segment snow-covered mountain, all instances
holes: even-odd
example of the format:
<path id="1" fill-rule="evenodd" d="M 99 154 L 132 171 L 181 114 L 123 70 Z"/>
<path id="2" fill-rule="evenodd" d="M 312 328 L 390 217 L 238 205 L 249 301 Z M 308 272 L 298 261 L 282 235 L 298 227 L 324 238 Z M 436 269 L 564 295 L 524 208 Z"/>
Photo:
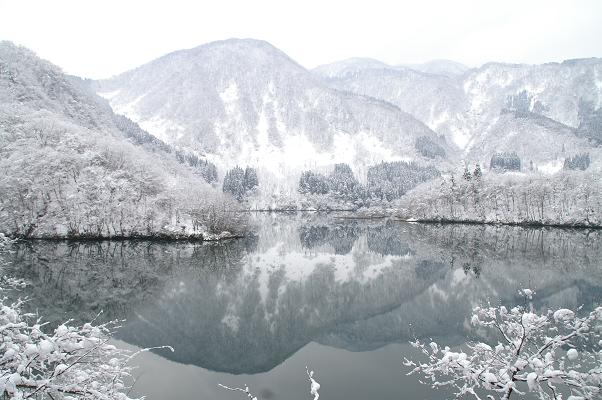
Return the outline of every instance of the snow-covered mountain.
<path id="1" fill-rule="evenodd" d="M 188 147 L 205 155 L 224 169 L 239 164 L 260 167 L 260 176 L 271 172 L 278 178 L 298 176 L 299 171 L 346 161 L 361 178 L 367 166 L 385 160 L 418 160 L 424 163 L 434 163 L 443 171 L 461 159 L 487 164 L 495 152 L 516 152 L 526 165 L 540 166 L 547 171 L 556 171 L 566 157 L 593 149 L 602 139 L 601 134 L 584 129 L 586 114 L 600 113 L 602 97 L 602 59 L 587 59 L 537 65 L 522 65 L 491 63 L 471 69 L 453 61 L 437 60 L 428 63 L 404 66 L 391 66 L 374 59 L 354 58 L 318 67 L 310 72 L 267 42 L 249 39 L 230 39 L 172 53 L 118 76 L 95 83 L 95 90 L 107 99 L 117 112 L 125 114 L 155 136 L 171 143 Z M 424 135 L 445 149 L 446 158 L 429 161 L 417 152 L 416 140 Z"/>
<path id="2" fill-rule="evenodd" d="M 230 39 L 172 53 L 113 78 L 95 83 L 97 92 L 107 98 L 114 109 L 134 120 L 151 133 L 168 142 L 193 148 L 225 167 L 243 164 L 258 165 L 280 176 L 287 176 L 287 172 L 345 161 L 356 168 L 385 160 L 422 159 L 415 147 L 416 138 L 425 136 L 448 148 L 446 143 L 424 124 L 391 103 L 332 88 L 316 75 L 307 70 L 267 42 L 249 39 Z"/>
<path id="3" fill-rule="evenodd" d="M 333 64 L 319 67 L 313 70 L 317 75 L 322 76 L 327 84 L 340 90 L 344 90 L 384 100 L 396 105 L 423 122 L 432 129 L 442 134 L 450 134 L 449 130 L 442 126 L 450 119 L 454 119 L 457 115 L 461 115 L 464 107 L 465 95 L 457 80 L 446 76 L 425 73 L 405 67 L 391 66 L 375 61 L 368 62 L 364 59 L 350 59 Z M 452 139 L 456 138 L 452 135 L 448 135 Z"/>
<path id="4" fill-rule="evenodd" d="M 456 74 L 424 69 L 428 73 L 372 61 L 368 63 L 360 59 L 353 59 L 317 68 L 313 71 L 328 84 L 335 88 L 381 99 L 394 104 L 423 122 L 463 151 L 462 157 L 476 161 L 487 161 L 493 151 L 517 151 L 521 157 L 542 164 L 554 161 L 549 155 L 559 155 L 562 151 L 573 153 L 586 150 L 600 142 L 600 133 L 585 129 L 587 117 L 598 119 L 602 105 L 602 60 L 594 58 L 539 65 L 522 65 L 491 63 Z"/>

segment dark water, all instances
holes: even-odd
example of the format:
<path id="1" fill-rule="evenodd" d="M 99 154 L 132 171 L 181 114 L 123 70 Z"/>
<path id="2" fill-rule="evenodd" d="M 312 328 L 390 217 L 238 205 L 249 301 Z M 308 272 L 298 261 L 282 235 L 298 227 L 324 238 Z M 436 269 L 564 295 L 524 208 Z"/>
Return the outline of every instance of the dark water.
<path id="1" fill-rule="evenodd" d="M 127 319 L 115 338 L 119 345 L 132 348 L 172 345 L 176 352 L 159 351 L 141 355 L 135 393 L 153 399 L 240 399 L 244 396 L 218 388 L 217 382 L 232 386 L 248 384 L 261 399 L 310 399 L 304 366 L 314 369 L 321 386 L 321 399 L 444 399 L 447 395 L 418 384 L 415 377 L 407 377 L 402 357 L 416 355 L 407 343 L 413 337 L 430 338 L 457 347 L 473 335 L 467 322 L 473 306 L 486 302 L 512 304 L 521 302 L 517 290 L 526 287 L 535 288 L 537 308 L 591 306 L 602 298 L 601 232 L 506 227 L 417 225 L 384 220 L 356 221 L 321 215 L 260 215 L 252 216 L 257 228 L 255 237 L 215 244 L 136 242 L 61 243 L 33 242 L 19 244 L 9 256 L 8 273 L 31 280 L 29 306 L 53 322 L 65 320 L 88 321 L 102 309 L 104 319 Z"/>

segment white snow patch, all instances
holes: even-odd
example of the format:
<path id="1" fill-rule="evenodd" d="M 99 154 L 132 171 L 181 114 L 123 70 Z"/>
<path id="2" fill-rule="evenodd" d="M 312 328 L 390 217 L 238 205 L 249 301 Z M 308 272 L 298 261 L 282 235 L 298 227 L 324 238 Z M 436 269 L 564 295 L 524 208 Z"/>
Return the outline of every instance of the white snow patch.
<path id="1" fill-rule="evenodd" d="M 528 386 L 530 391 L 534 391 L 537 390 L 538 385 L 537 382 L 538 374 L 534 372 L 530 372 L 527 376 L 527 380 Z"/>
<path id="2" fill-rule="evenodd" d="M 158 117 L 154 117 L 149 120 L 138 122 L 141 127 L 149 133 L 161 140 L 168 143 L 176 141 L 182 138 L 185 132 L 185 128 L 172 121 Z"/>
<path id="3" fill-rule="evenodd" d="M 454 270 L 452 274 L 452 278 L 450 283 L 452 287 L 454 287 L 458 285 L 464 281 L 468 280 L 469 278 L 462 268 L 459 268 Z"/>
<path id="4" fill-rule="evenodd" d="M 428 123 L 427 122 L 428 127 L 437 132 L 437 128 L 450 119 L 448 111 L 446 111 L 438 115 L 435 115 L 434 110 L 434 105 L 431 109 L 430 116 Z"/>
<path id="5" fill-rule="evenodd" d="M 292 171 L 330 166 L 336 163 L 346 163 L 354 166 L 356 174 L 361 177 L 364 166 L 374 164 L 383 161 L 402 161 L 411 162 L 412 158 L 395 155 L 391 148 L 376 138 L 365 132 L 354 135 L 340 132 L 334 133 L 332 149 L 325 150 L 318 148 L 301 132 L 287 132 L 276 116 L 276 125 L 283 140 L 281 147 L 270 142 L 268 130 L 269 126 L 267 116 L 261 112 L 257 127 L 257 141 L 247 140 L 242 142 L 240 150 L 230 159 L 218 154 L 210 156 L 211 161 L 223 166 L 242 165 L 260 166 L 272 172 L 276 178 L 284 178 L 290 175 Z"/>
<path id="6" fill-rule="evenodd" d="M 462 149 L 466 149 L 471 139 L 471 136 L 469 132 L 463 129 L 456 127 L 451 127 L 450 129 L 452 133 L 452 140 L 458 147 Z"/>
<path id="7" fill-rule="evenodd" d="M 232 81 L 231 80 L 227 88 L 222 92 L 219 95 L 222 100 L 226 106 L 230 106 L 237 101 L 238 101 L 239 97 L 238 92 L 238 88 L 236 82 Z"/>
<path id="8" fill-rule="evenodd" d="M 127 103 L 119 103 L 115 101 L 110 101 L 111 106 L 117 113 L 122 114 L 134 121 L 139 122 L 141 119 L 136 110 L 138 103 L 147 95 L 145 94 L 139 96 L 132 101 Z"/>
<path id="9" fill-rule="evenodd" d="M 554 160 L 537 166 L 537 170 L 545 174 L 553 175 L 561 171 L 563 167 L 564 163 L 563 160 Z"/>
<path id="10" fill-rule="evenodd" d="M 598 101 L 597 108 L 598 108 L 602 107 L 602 74 L 597 70 L 596 69 L 595 76 L 595 83 L 596 87 L 598 90 Z"/>
<path id="11" fill-rule="evenodd" d="M 596 80 L 595 82 L 596 86 L 599 91 L 602 91 L 602 74 L 599 73 L 599 71 L 596 71 L 595 77 L 596 75 Z"/>
<path id="12" fill-rule="evenodd" d="M 574 312 L 568 309 L 558 309 L 560 310 L 555 311 L 553 315 L 555 322 L 572 320 L 575 316 Z"/>
<path id="13" fill-rule="evenodd" d="M 119 89 L 114 91 L 108 92 L 97 92 L 97 96 L 98 95 L 104 98 L 109 101 L 118 95 L 122 91 Z"/>
<path id="14" fill-rule="evenodd" d="M 234 332 L 238 332 L 239 328 L 239 317 L 235 316 L 231 314 L 227 314 L 222 318 L 221 323 L 227 326 L 230 330 Z"/>

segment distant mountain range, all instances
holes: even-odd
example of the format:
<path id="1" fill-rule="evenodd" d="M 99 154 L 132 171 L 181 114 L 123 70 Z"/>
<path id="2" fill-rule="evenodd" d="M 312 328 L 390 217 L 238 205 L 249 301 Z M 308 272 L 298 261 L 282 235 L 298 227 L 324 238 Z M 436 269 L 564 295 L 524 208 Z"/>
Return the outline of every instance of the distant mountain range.
<path id="1" fill-rule="evenodd" d="M 584 105 L 589 105 L 594 116 L 602 106 L 602 60 L 594 58 L 539 65 L 487 64 L 478 68 L 469 68 L 453 61 L 439 60 L 422 64 L 391 66 L 374 59 L 355 58 L 307 70 L 267 42 L 249 39 L 230 39 L 172 53 L 110 79 L 95 82 L 95 90 L 110 101 L 112 108 L 137 122 L 152 134 L 167 142 L 192 148 L 225 168 L 240 164 L 260 166 L 280 177 L 293 175 L 298 170 L 347 162 L 358 172 L 381 160 L 412 160 L 421 163 L 432 163 L 444 171 L 464 160 L 486 164 L 493 153 L 515 151 L 529 165 L 548 171 L 554 171 L 566 156 L 580 152 L 594 151 L 600 134 L 584 128 Z M 445 149 L 446 156 L 435 160 L 426 159 L 414 146 L 419 137 L 427 137 Z M 593 166 L 600 166 L 595 156 Z"/>
<path id="2" fill-rule="evenodd" d="M 546 165 L 570 153 L 585 151 L 599 143 L 600 132 L 588 132 L 584 127 L 584 105 L 589 103 L 598 114 L 602 103 L 602 59 L 575 60 L 541 65 L 519 65 L 492 63 L 473 69 L 456 69 L 457 73 L 434 73 L 435 69 L 390 66 L 372 60 L 352 59 L 314 69 L 332 87 L 385 100 L 416 117 L 456 146 L 461 158 L 473 161 L 487 162 L 493 152 L 515 151 L 525 159 Z"/>

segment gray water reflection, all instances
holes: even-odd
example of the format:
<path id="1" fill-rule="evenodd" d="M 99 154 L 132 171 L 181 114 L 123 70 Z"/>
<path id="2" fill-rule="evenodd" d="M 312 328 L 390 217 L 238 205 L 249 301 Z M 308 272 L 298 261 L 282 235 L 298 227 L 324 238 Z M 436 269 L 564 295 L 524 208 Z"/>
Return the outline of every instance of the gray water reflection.
<path id="1" fill-rule="evenodd" d="M 330 368 L 350 369 L 345 351 L 363 351 L 357 355 L 378 364 L 379 349 L 416 337 L 433 338 L 459 345 L 472 334 L 466 321 L 473 306 L 487 301 L 511 304 L 519 301 L 517 290 L 524 286 L 537 289 L 537 307 L 588 307 L 600 302 L 602 283 L 600 232 L 509 227 L 409 224 L 386 220 L 358 221 L 320 215 L 259 215 L 253 216 L 258 232 L 247 239 L 211 244 L 144 242 L 53 243 L 32 241 L 17 246 L 11 256 L 11 274 L 31 280 L 31 306 L 54 322 L 70 318 L 85 322 L 104 309 L 104 319 L 123 318 L 127 320 L 117 338 L 133 346 L 146 347 L 168 344 L 175 346 L 175 353 L 159 352 L 151 368 L 175 368 L 167 361 L 198 366 L 217 375 L 210 379 L 235 379 L 222 373 L 274 376 L 299 379 L 299 392 L 289 393 L 283 398 L 307 398 L 303 372 L 292 370 L 295 358 L 308 356 L 313 341 L 332 353 Z M 376 376 L 362 378 L 378 399 L 396 391 L 399 380 L 385 388 Z M 330 391 L 328 398 L 364 398 L 342 389 Z M 415 398 L 430 398 L 432 392 L 416 384 L 411 390 Z M 403 376 L 401 361 L 408 346 L 397 345 L 399 363 L 394 373 Z M 180 389 L 181 398 L 188 398 L 194 386 Z M 149 382 L 149 398 L 159 398 Z"/>

